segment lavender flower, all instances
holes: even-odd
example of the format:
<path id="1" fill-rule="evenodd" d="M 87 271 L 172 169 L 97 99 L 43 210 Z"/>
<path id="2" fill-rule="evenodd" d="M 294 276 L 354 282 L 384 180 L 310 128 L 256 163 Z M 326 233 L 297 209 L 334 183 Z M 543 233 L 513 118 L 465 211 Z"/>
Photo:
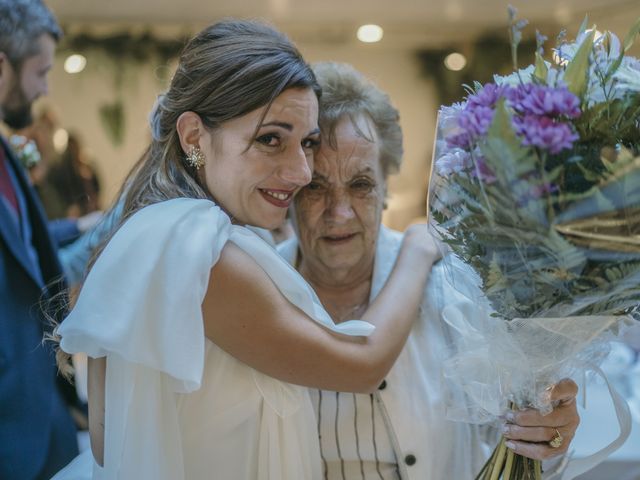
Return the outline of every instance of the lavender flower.
<path id="1" fill-rule="evenodd" d="M 577 96 L 563 86 L 557 88 L 532 84 L 526 84 L 511 88 L 506 94 L 513 109 L 524 115 L 536 115 L 541 116 L 575 118 L 579 117 L 581 113 L 580 106 L 580 101 Z"/>
<path id="2" fill-rule="evenodd" d="M 493 108 L 499 99 L 504 95 L 505 87 L 499 86 L 493 83 L 486 83 L 479 91 L 474 94 L 469 96 L 467 102 L 467 108 L 486 107 Z"/>
<path id="3" fill-rule="evenodd" d="M 494 111 L 492 108 L 485 106 L 472 106 L 468 104 L 465 109 L 458 118 L 458 124 L 461 132 L 447 137 L 447 141 L 450 146 L 468 149 L 472 146 L 474 140 L 486 135 L 493 119 Z"/>
<path id="4" fill-rule="evenodd" d="M 454 103 L 453 105 L 441 107 L 438 119 L 440 132 L 445 137 L 458 133 L 460 130 L 458 123 L 458 119 L 464 110 L 466 103 Z"/>
<path id="5" fill-rule="evenodd" d="M 489 107 L 479 106 L 475 108 L 469 108 L 460 116 L 458 121 L 459 125 L 463 130 L 469 132 L 473 137 L 478 137 L 486 135 L 493 119 L 494 114 L 494 110 Z"/>
<path id="6" fill-rule="evenodd" d="M 551 118 L 544 116 L 527 115 L 523 117 L 514 117 L 513 122 L 516 133 L 523 138 L 523 145 L 535 147 L 547 150 L 553 154 L 557 154 L 563 150 L 572 148 L 574 142 L 579 139 L 579 135 L 573 131 L 569 124 L 555 121 Z"/>
<path id="7" fill-rule="evenodd" d="M 461 172 L 468 169 L 471 165 L 471 158 L 468 152 L 459 148 L 453 148 L 437 158 L 434 167 L 438 175 L 445 177 L 449 176 L 452 174 Z"/>

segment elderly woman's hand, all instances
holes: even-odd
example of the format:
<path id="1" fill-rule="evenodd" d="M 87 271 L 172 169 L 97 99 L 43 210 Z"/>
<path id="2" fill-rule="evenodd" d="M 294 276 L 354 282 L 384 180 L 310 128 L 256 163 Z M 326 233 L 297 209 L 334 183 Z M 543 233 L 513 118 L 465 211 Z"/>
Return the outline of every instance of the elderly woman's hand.
<path id="1" fill-rule="evenodd" d="M 507 441 L 505 445 L 516 453 L 533 459 L 544 460 L 565 453 L 570 445 L 580 421 L 576 405 L 577 385 L 571 379 L 564 379 L 550 389 L 550 398 L 554 406 L 553 412 L 543 416 L 539 411 L 531 409 L 509 412 L 505 415 L 506 422 L 503 428 L 503 434 Z"/>

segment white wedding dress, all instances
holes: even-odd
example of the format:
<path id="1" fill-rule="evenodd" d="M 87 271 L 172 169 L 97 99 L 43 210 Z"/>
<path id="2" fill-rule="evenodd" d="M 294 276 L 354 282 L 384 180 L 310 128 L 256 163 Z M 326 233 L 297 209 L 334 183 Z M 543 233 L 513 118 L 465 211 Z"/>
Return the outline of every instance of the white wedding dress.
<path id="1" fill-rule="evenodd" d="M 54 480 L 108 479 L 143 480 L 307 480 L 322 476 L 314 414 L 305 388 L 275 380 L 243 364 L 205 338 L 201 306 L 215 264 L 225 243 L 230 240 L 251 255 L 288 300 L 327 328 L 351 335 L 368 335 L 374 327 L 366 322 L 353 321 L 335 325 L 310 287 L 294 269 L 281 259 L 274 249 L 247 228 L 230 224 L 229 217 L 208 200 L 176 199 L 149 206 L 134 214 L 115 234 L 90 271 L 76 305 L 59 329 L 62 349 L 70 353 L 85 352 L 91 357 L 106 357 L 105 432 L 104 467 L 97 466 L 88 450 L 55 476 Z"/>

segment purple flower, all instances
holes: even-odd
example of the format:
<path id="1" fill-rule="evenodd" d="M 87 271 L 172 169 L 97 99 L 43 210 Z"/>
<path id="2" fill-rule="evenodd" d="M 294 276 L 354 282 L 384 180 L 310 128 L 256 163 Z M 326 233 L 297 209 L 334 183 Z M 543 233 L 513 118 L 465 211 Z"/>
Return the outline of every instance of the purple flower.
<path id="1" fill-rule="evenodd" d="M 456 119 L 458 128 L 446 137 L 447 142 L 450 147 L 454 147 L 468 149 L 472 147 L 474 141 L 486 135 L 493 120 L 495 110 L 494 109 L 497 102 L 504 94 L 507 88 L 491 83 L 489 83 L 484 86 L 475 94 L 469 96 L 461 111 L 459 111 Z"/>
<path id="2" fill-rule="evenodd" d="M 472 108 L 481 107 L 486 107 L 493 108 L 501 97 L 504 96 L 505 87 L 497 85 L 493 83 L 487 83 L 475 94 L 469 96 L 467 100 L 467 106 Z"/>
<path id="3" fill-rule="evenodd" d="M 466 103 L 455 103 L 450 106 L 442 106 L 439 112 L 438 120 L 439 122 L 439 130 L 446 136 L 459 132 L 458 119 L 466 107 Z"/>
<path id="4" fill-rule="evenodd" d="M 467 169 L 471 166 L 471 158 L 468 152 L 459 148 L 455 148 L 448 151 L 439 157 L 437 159 L 434 167 L 439 176 L 446 177 L 454 173 L 459 173 Z"/>
<path id="5" fill-rule="evenodd" d="M 555 121 L 551 118 L 544 116 L 527 115 L 523 117 L 514 117 L 513 122 L 516 133 L 523 138 L 523 145 L 537 147 L 548 151 L 553 154 L 556 154 L 563 150 L 572 148 L 575 141 L 579 139 L 578 134 L 573 131 L 569 124 Z"/>
<path id="6" fill-rule="evenodd" d="M 485 106 L 478 106 L 472 107 L 469 104 L 458 118 L 458 126 L 461 128 L 459 133 L 447 137 L 448 144 L 453 147 L 468 148 L 472 145 L 473 140 L 486 135 L 493 119 L 494 114 L 494 110 Z"/>
<path id="7" fill-rule="evenodd" d="M 474 137 L 484 136 L 488 131 L 494 116 L 494 111 L 492 108 L 484 106 L 478 106 L 474 108 L 469 108 L 465 110 L 458 120 L 458 123 L 460 127 Z"/>
<path id="8" fill-rule="evenodd" d="M 467 149 L 472 145 L 472 139 L 470 135 L 466 132 L 461 132 L 454 134 L 447 137 L 446 138 L 447 145 L 452 148 L 456 148 Z"/>
<path id="9" fill-rule="evenodd" d="M 506 94 L 512 107 L 515 111 L 524 115 L 535 115 L 551 117 L 557 117 L 576 118 L 580 116 L 581 112 L 579 99 L 564 86 L 556 88 L 531 84 L 525 84 L 510 89 Z"/>

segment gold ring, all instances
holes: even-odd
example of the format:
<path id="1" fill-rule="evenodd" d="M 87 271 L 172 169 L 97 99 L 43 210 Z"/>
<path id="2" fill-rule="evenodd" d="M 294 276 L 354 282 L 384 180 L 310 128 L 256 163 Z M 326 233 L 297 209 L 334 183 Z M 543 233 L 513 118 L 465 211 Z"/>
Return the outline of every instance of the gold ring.
<path id="1" fill-rule="evenodd" d="M 559 448 L 562 444 L 564 439 L 562 435 L 560 433 L 556 427 L 555 430 L 556 434 L 549 442 L 549 444 L 551 448 Z"/>

